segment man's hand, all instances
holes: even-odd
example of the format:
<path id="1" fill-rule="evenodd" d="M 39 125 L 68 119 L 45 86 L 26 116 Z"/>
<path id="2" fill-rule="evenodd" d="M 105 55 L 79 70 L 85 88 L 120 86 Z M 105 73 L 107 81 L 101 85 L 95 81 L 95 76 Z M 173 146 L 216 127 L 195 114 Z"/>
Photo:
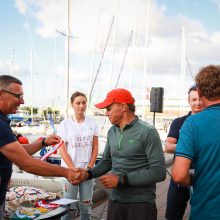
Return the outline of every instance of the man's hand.
<path id="1" fill-rule="evenodd" d="M 86 181 L 88 177 L 87 169 L 78 168 L 74 168 L 74 171 L 78 173 L 78 178 L 75 179 L 75 180 L 71 182 L 73 185 L 77 185 L 84 181 Z"/>
<path id="2" fill-rule="evenodd" d="M 101 184 L 107 188 L 116 188 L 118 185 L 119 177 L 117 175 L 111 174 L 108 174 L 101 176 L 100 180 Z"/>
<path id="3" fill-rule="evenodd" d="M 67 177 L 66 177 L 71 184 L 75 185 L 79 184 L 82 180 L 83 179 L 81 169 L 79 168 L 68 168 L 68 172 Z"/>
<path id="4" fill-rule="evenodd" d="M 53 134 L 49 136 L 48 136 L 45 141 L 46 144 L 49 145 L 53 145 L 58 144 L 61 140 L 62 139 L 58 136 L 54 134 Z"/>
<path id="5" fill-rule="evenodd" d="M 89 176 L 87 171 L 89 170 L 87 169 L 81 169 L 81 171 L 82 177 L 81 182 L 86 181 L 88 179 L 88 175 Z"/>

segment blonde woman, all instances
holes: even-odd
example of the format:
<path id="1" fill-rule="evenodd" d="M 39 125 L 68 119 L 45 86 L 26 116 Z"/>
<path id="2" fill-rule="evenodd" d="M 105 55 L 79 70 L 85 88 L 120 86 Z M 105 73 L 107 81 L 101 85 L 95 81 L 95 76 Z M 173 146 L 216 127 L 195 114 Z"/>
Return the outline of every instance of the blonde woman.
<path id="1" fill-rule="evenodd" d="M 97 126 L 95 120 L 90 117 L 85 116 L 85 112 L 87 107 L 87 100 L 86 95 L 80 92 L 74 92 L 71 97 L 71 103 L 73 110 L 73 115 L 69 118 L 62 121 L 58 128 L 58 135 L 64 140 L 66 144 L 60 147 L 61 160 L 61 164 L 66 167 L 77 168 L 77 167 L 87 169 L 94 167 L 98 152 L 98 133 Z M 90 180 L 83 182 L 76 186 L 73 186 L 70 182 L 63 180 L 63 189 L 65 198 L 73 199 L 77 199 L 78 191 L 79 194 L 80 220 L 87 220 L 91 219 L 91 214 L 92 196 L 94 184 L 94 180 Z M 70 219 L 70 215 L 66 214 L 61 220 L 66 220 Z"/>

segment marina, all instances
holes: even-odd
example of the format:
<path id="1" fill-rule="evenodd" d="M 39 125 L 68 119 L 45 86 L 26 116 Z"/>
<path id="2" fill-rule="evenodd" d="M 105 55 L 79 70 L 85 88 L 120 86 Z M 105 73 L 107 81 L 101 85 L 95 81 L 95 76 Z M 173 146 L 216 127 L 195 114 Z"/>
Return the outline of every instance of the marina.
<path id="1" fill-rule="evenodd" d="M 22 172 L 19 170 L 13 173 L 11 183 L 11 187 L 19 186 L 23 185 L 27 186 L 36 187 L 47 191 L 48 190 L 51 192 L 62 192 L 62 186 L 60 178 L 52 178 L 42 177 Z M 106 219 L 107 202 L 108 198 L 104 193 L 106 190 L 102 187 L 98 181 L 95 188 L 100 191 L 96 191 L 94 198 L 93 216 L 92 219 Z M 13 127 L 17 133 L 20 133 L 26 136 L 30 141 L 30 142 L 35 140 L 40 137 L 53 133 L 53 129 L 50 124 L 45 125 L 41 125 L 36 127 L 29 127 L 28 125 L 23 127 Z M 167 175 L 167 179 L 164 182 L 157 184 L 157 199 L 158 215 L 159 219 L 163 219 L 164 212 L 166 201 L 166 196 L 169 179 L 169 175 Z M 111 126 L 106 120 L 106 116 L 92 116 L 95 117 L 99 128 L 99 131 L 102 132 L 102 136 L 100 138 L 99 158 L 100 158 L 105 146 L 106 138 L 106 133 L 109 128 L 104 126 Z M 162 128 L 158 129 L 163 145 L 167 134 Z M 172 160 L 172 155 L 165 153 L 167 167 L 171 166 Z M 54 163 L 57 159 L 59 162 L 59 154 L 49 156 L 50 161 L 48 162 Z M 58 125 L 55 125 L 55 129 L 56 129 Z M 17 169 L 14 167 L 15 171 Z"/>
<path id="2" fill-rule="evenodd" d="M 218 64 L 220 59 L 220 31 L 218 21 L 220 17 L 218 0 L 198 1 L 136 0 L 86 0 L 82 1 L 74 0 L 55 0 L 48 3 L 44 1 L 13 0 L 15 1 L 2 1 L 0 9 L 0 26 L 2 26 L 0 58 L 0 69 L 1 75 L 11 75 L 22 81 L 22 89 L 0 88 L 2 113 L 8 107 L 10 112 L 10 100 L 14 101 L 14 106 L 18 112 L 8 115 L 11 121 L 10 125 L 14 134 L 23 136 L 23 141 L 33 142 L 51 134 L 55 134 L 60 122 L 72 115 L 72 102 L 69 97 L 76 91 L 83 92 L 87 98 L 87 107 L 86 114 L 94 118 L 98 126 L 99 140 L 98 156 L 96 163 L 101 159 L 107 139 L 107 133 L 111 124 L 106 116 L 106 109 L 99 109 L 94 106 L 103 99 L 110 90 L 118 88 L 124 88 L 130 90 L 135 100 L 136 115 L 144 121 L 156 127 L 164 150 L 165 143 L 170 126 L 174 119 L 188 113 L 190 109 L 187 91 L 195 82 L 195 77 L 201 67 L 211 64 Z M 49 177 L 43 177 L 26 173 L 13 164 L 13 173 L 9 187 L 34 187 L 63 195 L 61 178 Z M 167 173 L 165 181 L 158 183 L 156 193 L 156 202 L 158 213 L 158 220 L 165 220 L 166 199 L 170 178 L 171 167 L 173 162 L 173 155 L 164 153 L 166 161 Z M 92 219 L 107 220 L 108 199 L 109 191 L 102 187 L 97 177 L 94 190 Z M 60 152 L 52 146 L 47 146 L 32 156 L 59 166 L 61 162 Z M 68 205 L 53 212 L 35 219 L 49 219 L 57 220 L 70 209 Z M 183 220 L 188 220 L 190 211 L 189 203 Z M 78 211 L 75 211 L 73 219 L 79 220 Z M 26 162 L 24 168 L 31 164 Z M 5 165 L 3 160 L 1 168 Z M 121 144 L 122 133 L 119 142 Z"/>

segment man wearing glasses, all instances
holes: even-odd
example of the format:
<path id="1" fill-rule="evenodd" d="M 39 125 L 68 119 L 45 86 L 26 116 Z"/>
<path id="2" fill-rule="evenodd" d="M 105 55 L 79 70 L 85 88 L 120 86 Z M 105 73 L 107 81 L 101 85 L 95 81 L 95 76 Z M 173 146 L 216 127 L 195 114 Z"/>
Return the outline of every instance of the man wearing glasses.
<path id="1" fill-rule="evenodd" d="M 19 100 L 23 99 L 23 94 L 17 94 L 3 89 L 1 91 L 5 92 L 14 96 Z"/>
<path id="2" fill-rule="evenodd" d="M 165 148 L 165 152 L 174 154 L 179 137 L 179 133 L 182 126 L 186 119 L 191 115 L 195 114 L 203 110 L 203 105 L 199 96 L 196 85 L 194 85 L 189 88 L 188 93 L 188 102 L 190 106 L 191 110 L 187 115 L 174 119 L 170 127 L 166 142 Z M 182 220 L 184 215 L 187 204 L 190 198 L 190 188 L 188 187 L 180 186 L 177 184 L 171 179 L 170 182 L 167 196 L 167 200 L 166 213 L 165 215 L 166 219 L 171 220 Z"/>
<path id="3" fill-rule="evenodd" d="M 44 162 L 38 159 L 35 159 L 30 156 L 38 151 L 42 148 L 46 146 L 56 144 L 60 142 L 60 138 L 56 135 L 52 135 L 48 137 L 41 140 L 36 141 L 31 144 L 22 145 L 18 142 L 9 125 L 10 121 L 7 116 L 9 114 L 17 113 L 16 112 L 19 106 L 24 103 L 23 94 L 22 82 L 16 78 L 8 75 L 1 75 L 0 78 L 0 220 L 4 219 L 4 208 L 6 192 L 8 183 L 10 179 L 12 172 L 12 163 L 14 163 L 23 170 L 37 175 L 46 176 L 56 176 L 63 177 L 67 178 L 71 183 L 80 176 L 72 169 L 61 167 Z"/>

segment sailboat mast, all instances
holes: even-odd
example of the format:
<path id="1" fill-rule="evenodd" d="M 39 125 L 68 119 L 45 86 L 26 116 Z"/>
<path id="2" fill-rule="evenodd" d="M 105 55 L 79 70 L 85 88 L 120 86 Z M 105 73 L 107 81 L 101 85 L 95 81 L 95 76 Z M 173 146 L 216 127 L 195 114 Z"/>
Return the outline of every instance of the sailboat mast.
<path id="1" fill-rule="evenodd" d="M 115 59 L 116 43 L 116 37 L 118 26 L 118 21 L 119 5 L 119 1 L 121 0 L 116 0 L 115 5 L 115 10 L 114 8 L 115 14 L 115 24 L 114 29 L 113 40 L 113 44 L 112 59 L 111 64 L 110 75 L 110 79 L 109 90 L 111 90 L 113 86 L 113 80 L 114 64 Z"/>
<path id="2" fill-rule="evenodd" d="M 115 89 L 118 88 L 118 85 L 121 74 L 123 69 L 125 60 L 129 47 L 132 37 L 133 33 L 133 29 L 132 28 L 129 39 L 125 52 L 122 63 L 119 74 L 118 75 L 115 87 Z"/>
<path id="3" fill-rule="evenodd" d="M 30 59 L 31 57 L 30 64 L 30 69 L 31 83 L 31 101 L 30 99 L 31 103 L 31 107 L 30 105 L 31 109 L 31 119 L 33 123 L 33 54 L 31 49 L 30 54 Z"/>
<path id="4" fill-rule="evenodd" d="M 142 113 L 142 119 L 145 120 L 145 111 L 146 103 L 145 105 L 146 99 L 146 86 L 147 88 L 149 87 L 149 83 L 147 83 L 147 79 L 148 65 L 148 52 L 149 54 L 148 48 L 149 32 L 149 24 L 150 14 L 149 16 L 150 10 L 150 0 L 147 0 L 147 4 L 146 21 L 145 36 L 145 40 L 144 55 L 145 59 L 144 60 L 144 78 L 143 83 L 144 81 L 143 90 L 143 96 Z"/>
<path id="5" fill-rule="evenodd" d="M 185 63 L 186 59 L 185 42 L 185 29 L 183 25 L 182 29 L 182 33 L 181 46 L 181 74 L 180 78 L 181 86 L 181 95 L 180 93 L 181 100 L 180 111 L 180 115 L 183 115 L 184 113 L 184 107 L 185 107 L 184 105 L 185 101 L 184 103 L 185 95 L 184 96 L 185 92 L 185 81 L 186 69 L 185 71 L 186 61 Z"/>
<path id="6" fill-rule="evenodd" d="M 66 118 L 68 118 L 69 112 L 68 112 L 69 96 L 69 42 L 70 38 L 69 23 L 69 0 L 67 0 L 67 18 L 66 35 L 66 108 L 65 110 Z"/>
<path id="7" fill-rule="evenodd" d="M 87 95 L 88 101 L 88 105 L 86 115 L 88 112 L 91 108 L 91 101 L 90 92 L 92 87 L 93 73 L 95 61 L 95 57 L 97 44 L 98 34 L 96 33 L 98 33 L 100 21 L 101 16 L 102 0 L 99 5 L 99 10 L 98 10 L 99 12 L 97 22 L 96 32 L 95 43 L 93 52 L 92 57 L 91 67 L 89 81 L 89 85 Z"/>
<path id="8" fill-rule="evenodd" d="M 12 52 L 11 61 L 11 68 L 10 75 L 13 75 L 14 71 L 14 56 L 15 48 L 12 48 Z"/>
<path id="9" fill-rule="evenodd" d="M 102 53 L 100 62 L 96 73 L 95 78 L 91 87 L 91 89 L 89 95 L 88 100 L 91 100 L 91 98 L 95 84 L 100 70 L 104 56 L 105 52 L 108 42 L 111 32 L 114 21 L 114 18 L 116 17 L 113 16 L 110 27 L 108 34 L 107 39 L 105 43 L 105 45 Z"/>

